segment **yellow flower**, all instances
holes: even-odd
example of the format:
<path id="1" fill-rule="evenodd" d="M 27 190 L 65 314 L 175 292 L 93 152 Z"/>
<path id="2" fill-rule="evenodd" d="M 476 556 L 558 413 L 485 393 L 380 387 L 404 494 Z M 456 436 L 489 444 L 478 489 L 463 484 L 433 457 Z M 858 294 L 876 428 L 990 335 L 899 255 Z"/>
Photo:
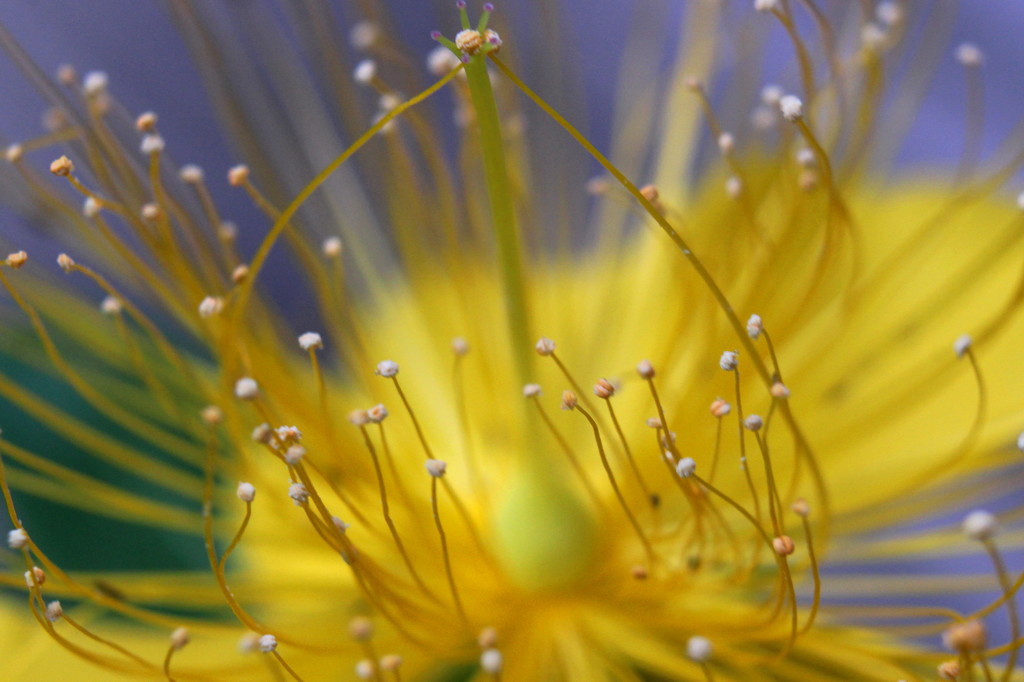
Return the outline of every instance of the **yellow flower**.
<path id="1" fill-rule="evenodd" d="M 248 164 L 230 169 L 227 182 L 264 214 L 263 225 L 225 223 L 199 166 L 174 164 L 155 113 L 140 114 L 132 131 L 105 75 L 61 70 L 47 135 L 9 147 L 7 156 L 59 242 L 58 269 L 34 257 L 53 242 L 10 253 L 0 270 L 5 328 L 0 396 L 12 409 L 0 447 L 10 522 L 2 607 L 6 679 L 137 677 L 182 680 L 784 680 L 1010 679 L 1022 641 L 1015 599 L 1024 577 L 1003 555 L 1021 542 L 1019 530 L 1000 535 L 990 502 L 1010 529 L 1020 517 L 1019 455 L 1014 447 L 1020 379 L 1020 212 L 1000 189 L 1021 159 L 978 160 L 970 127 L 954 184 L 913 176 L 886 183 L 885 82 L 916 21 L 902 4 L 881 3 L 875 18 L 836 25 L 811 2 L 758 1 L 733 19 L 715 2 L 692 2 L 673 68 L 628 62 L 647 82 L 632 84 L 608 160 L 520 75 L 513 32 L 471 23 L 461 3 L 462 30 L 426 59 L 439 80 L 413 91 L 421 76 L 385 24 L 365 21 L 351 28 L 359 65 L 329 47 L 324 9 L 310 6 L 295 21 L 308 54 L 269 44 L 265 71 L 243 62 L 200 5 L 171 4 Z M 786 36 L 796 73 L 789 89 L 765 87 L 748 121 L 751 74 L 727 69 L 716 39 L 748 21 Z M 956 52 L 972 88 L 980 82 L 981 51 L 964 45 Z M 970 574 L 941 562 L 976 556 Z M 949 595 L 984 593 L 956 611 Z M 592 157 L 603 174 L 581 182 Z"/>

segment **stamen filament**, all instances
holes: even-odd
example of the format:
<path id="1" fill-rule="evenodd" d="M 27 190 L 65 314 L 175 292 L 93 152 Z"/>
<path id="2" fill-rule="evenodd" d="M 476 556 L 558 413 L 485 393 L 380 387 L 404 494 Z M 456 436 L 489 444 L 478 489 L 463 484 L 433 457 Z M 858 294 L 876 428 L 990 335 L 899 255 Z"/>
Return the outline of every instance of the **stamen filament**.
<path id="1" fill-rule="evenodd" d="M 431 475 L 431 508 L 436 527 L 440 540 L 446 576 L 452 598 L 461 621 L 468 626 L 468 620 L 462 604 L 453 574 L 446 535 L 441 520 L 438 508 L 437 489 L 437 477 Z"/>
<path id="2" fill-rule="evenodd" d="M 644 531 L 629 507 L 619 487 L 606 455 L 598 424 L 586 409 L 577 403 L 574 409 L 579 411 L 586 419 L 592 428 L 601 461 L 610 484 L 620 505 L 642 544 L 650 564 L 654 565 L 656 558 L 654 550 Z"/>

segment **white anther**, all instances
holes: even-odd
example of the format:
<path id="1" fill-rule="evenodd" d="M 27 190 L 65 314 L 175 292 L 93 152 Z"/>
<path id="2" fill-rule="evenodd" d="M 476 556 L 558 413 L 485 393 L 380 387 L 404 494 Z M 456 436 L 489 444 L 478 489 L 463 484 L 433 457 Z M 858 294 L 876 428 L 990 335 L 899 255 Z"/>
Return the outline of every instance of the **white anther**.
<path id="1" fill-rule="evenodd" d="M 71 257 L 64 253 L 60 253 L 57 258 L 57 262 L 60 268 L 66 273 L 70 273 L 75 265 L 75 261 Z"/>
<path id="2" fill-rule="evenodd" d="M 639 376 L 644 379 L 652 379 L 655 375 L 655 370 L 652 364 L 649 360 L 645 359 L 639 362 L 636 366 L 636 370 Z"/>
<path id="3" fill-rule="evenodd" d="M 612 185 L 606 176 L 602 175 L 593 177 L 587 180 L 584 186 L 586 193 L 592 196 L 602 196 L 608 193 L 608 192 Z"/>
<path id="4" fill-rule="evenodd" d="M 154 203 L 145 203 L 140 209 L 140 214 L 143 219 L 150 222 L 154 222 L 162 217 L 162 212 L 158 205 Z"/>
<path id="5" fill-rule="evenodd" d="M 187 164 L 179 169 L 179 176 L 182 181 L 189 184 L 197 184 L 203 181 L 204 177 L 204 173 L 202 168 L 195 164 Z"/>
<path id="6" fill-rule="evenodd" d="M 8 145 L 5 151 L 5 157 L 8 162 L 15 163 L 21 160 L 24 154 L 24 149 L 23 145 L 16 143 Z"/>
<path id="7" fill-rule="evenodd" d="M 1017 197 L 1017 205 L 1020 210 L 1024 211 L 1024 192 L 1021 192 Z"/>
<path id="8" fill-rule="evenodd" d="M 1018 449 L 1024 454 L 1024 431 L 1018 435 L 1016 443 Z"/>
<path id="9" fill-rule="evenodd" d="M 118 299 L 113 296 L 107 296 L 99 304 L 99 311 L 106 315 L 114 315 L 119 314 L 124 307 L 124 304 Z"/>
<path id="10" fill-rule="evenodd" d="M 29 537 L 26 531 L 22 527 L 8 531 L 7 540 L 8 547 L 14 550 L 19 550 L 28 547 Z"/>
<path id="11" fill-rule="evenodd" d="M 266 634 L 259 637 L 258 644 L 261 652 L 266 653 L 274 652 L 277 647 L 277 641 L 275 636 L 268 634 Z"/>
<path id="12" fill-rule="evenodd" d="M 675 466 L 676 472 L 681 478 L 687 478 L 691 476 L 695 473 L 697 466 L 695 460 L 689 457 L 684 457 L 679 459 Z"/>
<path id="13" fill-rule="evenodd" d="M 753 432 L 759 431 L 763 426 L 763 419 L 757 415 L 749 415 L 744 420 L 743 424 L 745 428 Z"/>
<path id="14" fill-rule="evenodd" d="M 733 199 L 737 199 L 741 195 L 743 188 L 743 184 L 739 177 L 735 176 L 729 176 L 725 182 L 725 190 L 728 196 Z"/>
<path id="15" fill-rule="evenodd" d="M 727 155 L 733 152 L 735 148 L 735 138 L 731 133 L 723 132 L 718 137 L 717 142 L 719 149 L 723 154 Z"/>
<path id="16" fill-rule="evenodd" d="M 284 459 L 287 464 L 293 466 L 299 463 L 307 453 L 306 448 L 301 445 L 296 444 L 289 447 L 284 455 Z"/>
<path id="17" fill-rule="evenodd" d="M 383 404 L 377 404 L 366 410 L 366 413 L 368 421 L 374 423 L 381 423 L 388 417 L 389 412 Z"/>
<path id="18" fill-rule="evenodd" d="M 109 79 L 106 73 L 99 71 L 92 71 L 85 74 L 83 81 L 83 91 L 85 95 L 90 96 L 98 95 L 105 91 L 109 83 Z"/>
<path id="19" fill-rule="evenodd" d="M 904 16 L 903 8 L 896 2 L 886 1 L 878 4 L 876 8 L 875 16 L 881 22 L 890 26 L 900 23 Z"/>
<path id="20" fill-rule="evenodd" d="M 376 61 L 368 59 L 358 63 L 353 72 L 353 77 L 356 82 L 362 84 L 369 84 L 375 78 L 377 70 Z"/>
<path id="21" fill-rule="evenodd" d="M 301 348 L 306 351 L 321 349 L 323 348 L 323 343 L 321 335 L 315 332 L 308 332 L 301 334 L 298 338 L 298 342 Z"/>
<path id="22" fill-rule="evenodd" d="M 781 86 L 773 84 L 769 84 L 762 87 L 760 94 L 761 101 L 766 105 L 773 107 L 777 107 L 785 92 Z"/>
<path id="23" fill-rule="evenodd" d="M 710 640 L 702 636 L 691 636 L 687 642 L 686 648 L 688 657 L 695 662 L 700 663 L 707 662 L 711 657 L 713 652 L 713 648 Z"/>
<path id="24" fill-rule="evenodd" d="M 757 340 L 763 331 L 763 325 L 761 317 L 756 314 L 752 314 L 748 319 L 746 326 L 747 332 L 749 337 L 754 340 Z"/>
<path id="25" fill-rule="evenodd" d="M 542 337 L 535 343 L 535 349 L 538 354 L 542 356 L 549 356 L 554 352 L 556 345 L 552 339 L 546 337 Z"/>
<path id="26" fill-rule="evenodd" d="M 447 465 L 445 461 L 437 459 L 427 459 L 425 463 L 425 468 L 430 475 L 435 478 L 442 478 L 445 474 Z"/>
<path id="27" fill-rule="evenodd" d="M 140 150 L 143 154 L 150 155 L 161 152 L 165 149 L 165 141 L 159 134 L 148 134 L 143 136 L 140 146 Z"/>
<path id="28" fill-rule="evenodd" d="M 958 62 L 966 67 L 977 67 L 982 65 L 984 61 L 984 55 L 980 49 L 974 43 L 963 43 L 956 48 L 955 55 Z"/>
<path id="29" fill-rule="evenodd" d="M 972 348 L 972 336 L 965 334 L 957 338 L 953 345 L 953 348 L 957 358 L 962 358 Z"/>
<path id="30" fill-rule="evenodd" d="M 758 131 L 764 132 L 770 130 L 775 127 L 778 121 L 777 109 L 765 105 L 754 107 L 749 118 L 751 126 Z"/>
<path id="31" fill-rule="evenodd" d="M 244 400 L 253 400 L 258 396 L 259 392 L 258 384 L 254 379 L 247 377 L 243 377 L 236 381 L 234 392 L 237 398 Z"/>
<path id="32" fill-rule="evenodd" d="M 99 201 L 92 197 L 87 197 L 83 203 L 82 211 L 84 216 L 91 219 L 96 217 L 100 212 L 102 207 Z"/>
<path id="33" fill-rule="evenodd" d="M 179 651 L 185 647 L 190 641 L 190 634 L 187 628 L 179 627 L 173 631 L 170 637 L 171 646 L 175 651 Z"/>
<path id="34" fill-rule="evenodd" d="M 377 25 L 369 21 L 359 21 L 351 29 L 349 35 L 349 42 L 354 49 L 361 51 L 366 50 L 374 45 L 380 37 L 380 30 Z"/>
<path id="35" fill-rule="evenodd" d="M 861 29 L 861 43 L 867 50 L 876 51 L 880 50 L 885 44 L 888 36 L 885 30 L 877 24 L 872 22 L 867 22 Z"/>
<path id="36" fill-rule="evenodd" d="M 369 659 L 362 659 L 356 663 L 354 670 L 357 678 L 359 679 L 366 680 L 373 679 L 376 673 L 376 668 L 374 662 Z"/>
<path id="37" fill-rule="evenodd" d="M 391 378 L 397 375 L 399 371 L 399 366 L 396 362 L 389 360 L 378 362 L 375 373 L 380 376 L 387 378 Z"/>
<path id="38" fill-rule="evenodd" d="M 394 654 L 388 654 L 381 657 L 380 662 L 380 666 L 382 670 L 393 671 L 398 670 L 403 661 L 401 656 Z"/>
<path id="39" fill-rule="evenodd" d="M 256 652 L 259 648 L 260 636 L 256 633 L 250 632 L 243 635 L 239 640 L 237 646 L 240 653 L 246 654 Z"/>
<path id="40" fill-rule="evenodd" d="M 998 529 L 998 523 L 996 517 L 989 512 L 982 510 L 977 510 L 969 513 L 964 519 L 962 523 L 962 528 L 965 535 L 970 539 L 978 541 L 986 541 L 992 538 L 996 533 Z"/>
<path id="41" fill-rule="evenodd" d="M 488 648 L 481 653 L 480 660 L 480 666 L 484 671 L 493 675 L 500 673 L 503 668 L 503 657 L 500 651 L 494 648 Z"/>
<path id="42" fill-rule="evenodd" d="M 530 383 L 523 386 L 523 395 L 528 398 L 537 397 L 541 395 L 542 390 L 540 385 L 535 383 Z"/>
<path id="43" fill-rule="evenodd" d="M 292 499 L 296 506 L 300 506 L 306 503 L 310 495 L 305 485 L 299 481 L 290 485 L 288 491 L 288 496 Z"/>
<path id="44" fill-rule="evenodd" d="M 278 427 L 274 431 L 279 441 L 283 443 L 290 442 L 299 442 L 302 438 L 302 432 L 295 426 L 283 425 Z"/>
<path id="45" fill-rule="evenodd" d="M 769 390 L 771 396 L 778 399 L 787 399 L 790 395 L 790 390 L 785 385 L 778 381 L 775 381 Z"/>
<path id="46" fill-rule="evenodd" d="M 240 482 L 237 487 L 236 492 L 237 497 L 242 501 L 248 503 L 253 501 L 256 493 L 256 490 L 254 485 L 248 482 Z"/>
<path id="47" fill-rule="evenodd" d="M 378 107 L 383 112 L 389 112 L 399 106 L 403 101 L 400 96 L 392 92 L 388 92 L 381 95 L 378 101 Z"/>
<path id="48" fill-rule="evenodd" d="M 757 12 L 772 12 L 778 10 L 780 6 L 779 4 L 779 0 L 754 0 L 754 7 Z"/>
<path id="49" fill-rule="evenodd" d="M 725 371 L 733 371 L 737 369 L 738 363 L 738 354 L 734 351 L 726 351 L 721 354 L 719 364 L 721 369 Z"/>
<path id="50" fill-rule="evenodd" d="M 333 524 L 340 534 L 344 534 L 351 525 L 345 522 L 337 516 L 332 516 L 331 519 Z"/>
<path id="51" fill-rule="evenodd" d="M 427 68 L 434 76 L 441 77 L 448 73 L 460 63 L 458 59 L 446 46 L 440 45 L 431 50 L 428 55 L 427 60 Z"/>
<path id="52" fill-rule="evenodd" d="M 209 318 L 218 314 L 223 310 L 224 304 L 223 299 L 219 297 L 207 296 L 200 303 L 198 307 L 198 312 L 201 318 Z"/>
<path id="53" fill-rule="evenodd" d="M 659 417 L 650 417 L 644 422 L 649 428 L 658 429 L 664 428 L 664 425 Z"/>
<path id="54" fill-rule="evenodd" d="M 803 104 L 801 99 L 794 95 L 785 95 L 779 101 L 779 107 L 784 118 L 788 121 L 793 122 L 802 118 L 803 114 Z"/>
<path id="55" fill-rule="evenodd" d="M 337 235 L 324 240 L 322 244 L 322 252 L 325 257 L 330 258 L 336 258 L 342 253 L 343 247 L 341 239 Z"/>
<path id="56" fill-rule="evenodd" d="M 223 412 L 217 405 L 207 405 L 200 410 L 199 415 L 203 422 L 208 425 L 213 426 L 220 424 L 223 419 Z"/>
<path id="57" fill-rule="evenodd" d="M 63 609 L 61 603 L 55 600 L 48 603 L 46 609 L 46 618 L 51 622 L 55 622 L 59 620 L 63 617 Z"/>
<path id="58" fill-rule="evenodd" d="M 455 337 L 450 344 L 453 352 L 457 357 L 461 357 L 467 355 L 469 351 L 469 343 L 464 337 Z"/>
<path id="59" fill-rule="evenodd" d="M 250 173 L 250 168 L 244 164 L 239 164 L 230 168 L 227 175 L 229 185 L 236 187 L 244 185 L 248 181 Z"/>
<path id="60" fill-rule="evenodd" d="M 817 159 L 813 150 L 806 147 L 802 147 L 797 151 L 796 158 L 797 162 L 801 167 L 810 169 L 815 167 Z"/>

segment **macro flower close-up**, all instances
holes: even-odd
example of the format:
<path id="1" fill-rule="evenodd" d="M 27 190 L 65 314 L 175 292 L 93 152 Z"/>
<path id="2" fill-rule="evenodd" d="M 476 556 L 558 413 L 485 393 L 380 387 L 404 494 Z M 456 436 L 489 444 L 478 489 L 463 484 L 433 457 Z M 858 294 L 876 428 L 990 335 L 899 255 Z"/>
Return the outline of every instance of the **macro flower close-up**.
<path id="1" fill-rule="evenodd" d="M 0 181 L 0 472 L 6 543 L 0 551 L 0 679 L 487 681 L 1024 680 L 1018 594 L 1024 584 L 1024 98 L 1020 83 L 1019 6 L 934 0 L 721 0 L 558 2 L 238 0 L 84 3 L 49 0 L 0 8 L 0 75 L 11 86 L 0 111 L 5 160 Z"/>

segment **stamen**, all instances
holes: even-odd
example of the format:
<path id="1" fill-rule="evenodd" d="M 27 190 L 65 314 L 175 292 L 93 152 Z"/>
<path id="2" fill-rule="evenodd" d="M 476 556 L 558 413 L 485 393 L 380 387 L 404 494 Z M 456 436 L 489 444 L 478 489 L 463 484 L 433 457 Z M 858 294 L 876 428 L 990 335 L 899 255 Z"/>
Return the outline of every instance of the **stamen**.
<path id="1" fill-rule="evenodd" d="M 963 529 L 968 538 L 982 543 L 992 562 L 1002 589 L 1010 625 L 1010 647 L 1001 682 L 1009 682 L 1015 669 L 1020 647 L 1021 631 L 1021 624 L 1015 596 L 1015 587 L 1007 571 L 1005 563 L 993 539 L 999 530 L 996 517 L 987 511 L 977 510 L 967 515 L 963 522 Z"/>
<path id="2" fill-rule="evenodd" d="M 500 651 L 494 648 L 487 648 L 481 653 L 480 660 L 480 667 L 486 672 L 496 681 L 500 681 L 503 668 L 503 657 Z"/>
<path id="3" fill-rule="evenodd" d="M 690 637 L 687 642 L 686 647 L 687 657 L 700 665 L 707 681 L 713 681 L 713 675 L 707 663 L 712 658 L 713 652 L 713 647 L 710 640 L 702 636 L 695 635 Z"/>
<path id="4" fill-rule="evenodd" d="M 575 452 L 572 447 L 552 421 L 538 398 L 541 394 L 541 387 L 537 384 L 527 384 L 523 390 L 524 396 L 532 400 L 542 420 L 559 445 L 585 489 L 588 495 L 596 506 L 600 507 L 601 500 L 585 472 Z"/>
<path id="5" fill-rule="evenodd" d="M 163 662 L 163 671 L 165 676 L 169 682 L 174 682 L 174 678 L 170 675 L 170 665 L 172 657 L 176 652 L 184 648 L 190 642 L 190 634 L 186 628 L 178 628 L 171 634 L 169 647 Z"/>
<path id="6" fill-rule="evenodd" d="M 596 396 L 605 401 L 615 430 L 626 455 L 627 461 L 645 497 L 654 508 L 658 506 L 658 497 L 652 494 L 637 465 L 624 433 L 615 413 L 611 400 L 615 392 L 614 386 L 605 379 L 599 379 L 595 385 L 593 391 Z"/>
<path id="7" fill-rule="evenodd" d="M 382 513 L 396 546 L 411 577 L 423 593 L 436 602 L 436 598 L 432 593 L 413 566 L 411 559 L 402 542 L 397 528 L 390 514 L 390 508 L 383 474 L 375 448 L 364 424 L 357 414 L 357 419 L 352 422 L 357 425 L 364 440 L 365 445 L 370 454 L 377 480 L 379 493 L 381 498 Z"/>
<path id="8" fill-rule="evenodd" d="M 591 426 L 601 461 L 608 479 L 619 503 L 642 544 L 650 564 L 654 563 L 656 559 L 654 549 L 636 518 L 629 508 L 616 480 L 607 458 L 597 422 L 583 406 L 579 405 L 576 395 L 570 391 L 564 391 L 562 401 L 563 409 L 579 411 L 586 419 Z"/>
<path id="9" fill-rule="evenodd" d="M 445 571 L 451 595 L 460 619 L 464 625 L 468 625 L 468 620 L 462 604 L 453 574 L 446 535 L 442 523 L 438 508 L 437 489 L 437 480 L 445 475 L 446 463 L 440 460 L 428 459 L 426 463 L 426 468 L 431 480 L 431 508 L 437 531 L 440 539 Z"/>

